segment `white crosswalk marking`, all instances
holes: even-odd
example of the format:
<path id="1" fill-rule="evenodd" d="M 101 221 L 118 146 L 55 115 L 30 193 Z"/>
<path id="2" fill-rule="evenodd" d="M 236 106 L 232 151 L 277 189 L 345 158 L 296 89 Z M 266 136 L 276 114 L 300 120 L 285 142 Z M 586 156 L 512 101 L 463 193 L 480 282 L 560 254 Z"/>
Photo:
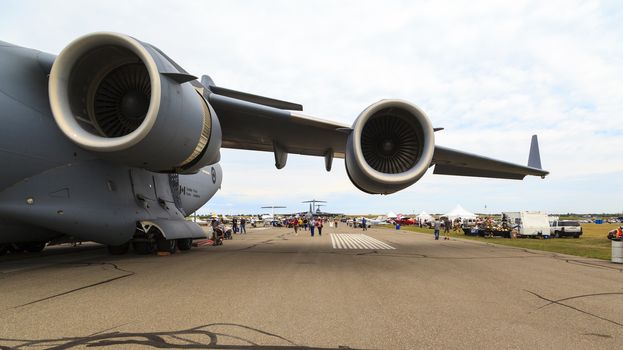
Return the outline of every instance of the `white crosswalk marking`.
<path id="1" fill-rule="evenodd" d="M 381 241 L 366 235 L 362 234 L 330 234 L 333 249 L 395 249 L 395 248 Z"/>

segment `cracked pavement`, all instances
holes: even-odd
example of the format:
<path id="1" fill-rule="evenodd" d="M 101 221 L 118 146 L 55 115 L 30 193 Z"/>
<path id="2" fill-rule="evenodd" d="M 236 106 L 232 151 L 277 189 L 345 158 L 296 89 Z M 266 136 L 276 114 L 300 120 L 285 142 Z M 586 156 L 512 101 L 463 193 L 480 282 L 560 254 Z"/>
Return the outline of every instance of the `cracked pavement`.
<path id="1" fill-rule="evenodd" d="M 360 233 L 348 227 L 325 228 L 322 237 L 309 237 L 305 230 L 296 235 L 289 229 L 249 230 L 248 235 L 236 235 L 222 246 L 197 248 L 170 256 L 108 256 L 104 248 L 89 244 L 77 248 L 60 247 L 48 249 L 41 254 L 0 257 L 0 349 L 76 349 L 96 346 L 117 349 L 180 348 L 223 349 L 398 349 L 429 348 L 610 349 L 623 347 L 623 266 L 597 260 L 461 240 L 434 241 L 432 236 L 403 231 L 372 229 L 364 233 L 397 248 L 393 250 L 337 250 L 332 248 L 329 233 Z"/>

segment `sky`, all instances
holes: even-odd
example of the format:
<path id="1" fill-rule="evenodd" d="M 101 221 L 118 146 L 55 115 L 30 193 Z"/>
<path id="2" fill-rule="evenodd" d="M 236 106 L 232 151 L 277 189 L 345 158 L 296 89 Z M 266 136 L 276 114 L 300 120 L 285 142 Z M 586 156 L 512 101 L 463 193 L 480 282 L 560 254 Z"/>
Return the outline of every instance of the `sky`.
<path id="1" fill-rule="evenodd" d="M 365 194 L 350 183 L 342 160 L 335 159 L 331 173 L 325 171 L 323 158 L 289 155 L 285 169 L 276 170 L 272 153 L 222 149 L 223 187 L 199 213 L 266 213 L 260 206 L 283 205 L 287 213 L 308 209 L 301 201 L 315 198 L 328 201 L 324 210 L 355 214 L 412 213 L 416 212 L 445 213 L 458 204 L 475 213 L 498 213 L 502 211 L 538 210 L 550 213 L 585 212 L 623 212 L 623 115 L 623 4 L 618 1 L 305 1 L 57 1 L 4 1 L 0 15 L 0 40 L 57 54 L 76 37 L 96 31 L 112 31 L 127 34 L 156 46 L 193 75 L 209 74 L 219 86 L 303 104 L 305 114 L 349 124 L 369 105 L 383 98 L 398 98 L 412 101 L 426 112 L 434 127 L 446 128 L 435 135 L 437 144 L 522 164 L 527 162 L 531 134 L 538 134 L 543 167 L 552 173 L 545 179 L 529 177 L 522 181 L 432 175 L 432 170 L 415 184 L 400 192 L 386 196 Z"/>

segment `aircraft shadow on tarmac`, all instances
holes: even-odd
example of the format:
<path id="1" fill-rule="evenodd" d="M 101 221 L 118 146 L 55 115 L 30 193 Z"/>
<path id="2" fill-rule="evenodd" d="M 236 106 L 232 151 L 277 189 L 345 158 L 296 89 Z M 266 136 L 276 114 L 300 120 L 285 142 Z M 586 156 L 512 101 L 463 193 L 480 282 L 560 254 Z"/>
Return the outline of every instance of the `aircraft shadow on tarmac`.
<path id="1" fill-rule="evenodd" d="M 33 340 L 20 339 L 0 338 L 0 342 L 12 345 L 0 345 L 1 350 L 9 349 L 13 350 L 30 348 L 67 349 L 82 347 L 99 347 L 131 345 L 138 345 L 162 349 L 251 349 L 255 350 L 270 349 L 295 350 L 302 349 L 311 350 L 356 349 L 341 345 L 335 348 L 306 346 L 297 344 L 292 341 L 278 335 L 247 326 L 229 323 L 214 323 L 182 330 L 154 332 L 110 332 L 106 330 L 84 337 L 68 337 Z M 235 335 L 241 331 L 256 335 L 265 339 L 262 343 L 270 342 L 284 345 L 261 345 L 256 341 L 248 339 L 240 335 Z M 246 345 L 238 345 L 218 344 L 224 342 L 231 343 L 232 341 L 238 344 L 242 343 Z M 219 330 L 209 330 L 213 328 L 227 328 L 230 332 Z"/>

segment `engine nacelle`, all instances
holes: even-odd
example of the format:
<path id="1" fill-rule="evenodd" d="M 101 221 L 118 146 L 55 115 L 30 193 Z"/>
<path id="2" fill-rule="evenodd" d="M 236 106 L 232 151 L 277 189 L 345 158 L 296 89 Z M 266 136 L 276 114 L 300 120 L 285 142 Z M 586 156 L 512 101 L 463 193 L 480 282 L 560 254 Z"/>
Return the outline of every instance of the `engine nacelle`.
<path id="1" fill-rule="evenodd" d="M 81 147 L 97 153 L 103 158 L 128 165 L 159 172 L 195 172 L 203 166 L 217 162 L 220 158 L 221 132 L 219 121 L 214 111 L 198 89 L 186 82 L 196 79 L 187 74 L 157 48 L 125 35 L 114 33 L 95 33 L 78 38 L 67 46 L 55 60 L 50 74 L 49 85 L 50 104 L 55 120 L 65 135 Z"/>
<path id="2" fill-rule="evenodd" d="M 353 184 L 364 192 L 375 194 L 389 194 L 410 186 L 422 177 L 430 166 L 434 151 L 434 131 L 428 118 L 423 111 L 411 103 L 401 100 L 383 100 L 373 104 L 364 110 L 355 121 L 347 143 L 345 160 L 347 173 Z"/>

